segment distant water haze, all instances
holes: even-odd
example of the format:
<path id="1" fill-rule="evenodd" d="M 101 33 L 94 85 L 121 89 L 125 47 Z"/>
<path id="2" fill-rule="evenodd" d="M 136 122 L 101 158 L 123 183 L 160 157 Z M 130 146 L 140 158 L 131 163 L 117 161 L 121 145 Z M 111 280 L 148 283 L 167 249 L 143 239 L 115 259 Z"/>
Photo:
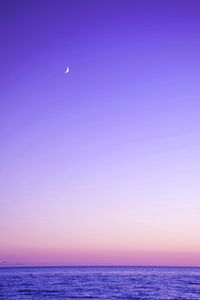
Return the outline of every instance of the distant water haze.
<path id="1" fill-rule="evenodd" d="M 0 9 L 1 47 L 1 74 L 2 86 L 0 90 L 0 235 L 0 261 L 10 264 L 45 265 L 177 265 L 200 266 L 200 184 L 200 118 L 199 54 L 200 50 L 200 13 L 198 1 L 171 2 L 141 1 L 66 1 L 56 2 L 15 3 L 12 10 L 8 2 Z M 71 67 L 69 73 L 65 74 L 67 66 Z"/>

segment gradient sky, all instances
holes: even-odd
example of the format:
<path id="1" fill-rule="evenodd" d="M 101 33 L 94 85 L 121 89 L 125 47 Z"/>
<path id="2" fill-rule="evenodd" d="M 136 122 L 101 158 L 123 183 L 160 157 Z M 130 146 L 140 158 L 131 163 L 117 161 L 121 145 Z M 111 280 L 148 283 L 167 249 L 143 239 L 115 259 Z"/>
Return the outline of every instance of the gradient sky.
<path id="1" fill-rule="evenodd" d="M 78 0 L 52 1 L 1 1 L 0 8 L 1 73 L 0 106 L 0 264 L 61 265 L 200 265 L 200 53 L 200 2 L 192 0 L 188 1 Z M 64 73 L 67 66 L 71 69 L 68 75 Z"/>

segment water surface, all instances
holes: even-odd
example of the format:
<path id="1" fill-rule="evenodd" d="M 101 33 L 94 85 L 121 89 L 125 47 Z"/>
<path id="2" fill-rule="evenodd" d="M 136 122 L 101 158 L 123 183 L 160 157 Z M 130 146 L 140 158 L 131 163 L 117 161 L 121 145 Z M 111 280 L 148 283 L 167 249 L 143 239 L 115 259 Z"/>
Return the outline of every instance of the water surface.
<path id="1" fill-rule="evenodd" d="M 0 299 L 32 300 L 45 299 L 123 299 L 146 300 L 177 300 L 200 299 L 200 268 L 152 267 L 21 267 L 19 268 L 0 268 Z"/>

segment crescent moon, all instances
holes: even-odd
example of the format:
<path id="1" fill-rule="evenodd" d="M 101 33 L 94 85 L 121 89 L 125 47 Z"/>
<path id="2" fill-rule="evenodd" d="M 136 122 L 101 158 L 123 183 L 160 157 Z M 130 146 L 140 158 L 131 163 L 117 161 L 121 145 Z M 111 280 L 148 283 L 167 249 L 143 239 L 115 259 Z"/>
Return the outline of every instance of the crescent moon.
<path id="1" fill-rule="evenodd" d="M 69 71 L 69 67 L 67 67 L 65 71 L 65 73 L 66 75 Z"/>

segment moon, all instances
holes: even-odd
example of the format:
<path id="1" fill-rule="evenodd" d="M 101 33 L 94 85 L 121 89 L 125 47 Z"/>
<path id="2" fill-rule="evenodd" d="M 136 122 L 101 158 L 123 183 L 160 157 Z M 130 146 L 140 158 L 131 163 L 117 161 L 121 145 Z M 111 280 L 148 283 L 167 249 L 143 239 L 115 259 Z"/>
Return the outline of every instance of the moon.
<path id="1" fill-rule="evenodd" d="M 65 71 L 65 73 L 66 75 L 69 71 L 69 67 L 67 67 Z"/>

